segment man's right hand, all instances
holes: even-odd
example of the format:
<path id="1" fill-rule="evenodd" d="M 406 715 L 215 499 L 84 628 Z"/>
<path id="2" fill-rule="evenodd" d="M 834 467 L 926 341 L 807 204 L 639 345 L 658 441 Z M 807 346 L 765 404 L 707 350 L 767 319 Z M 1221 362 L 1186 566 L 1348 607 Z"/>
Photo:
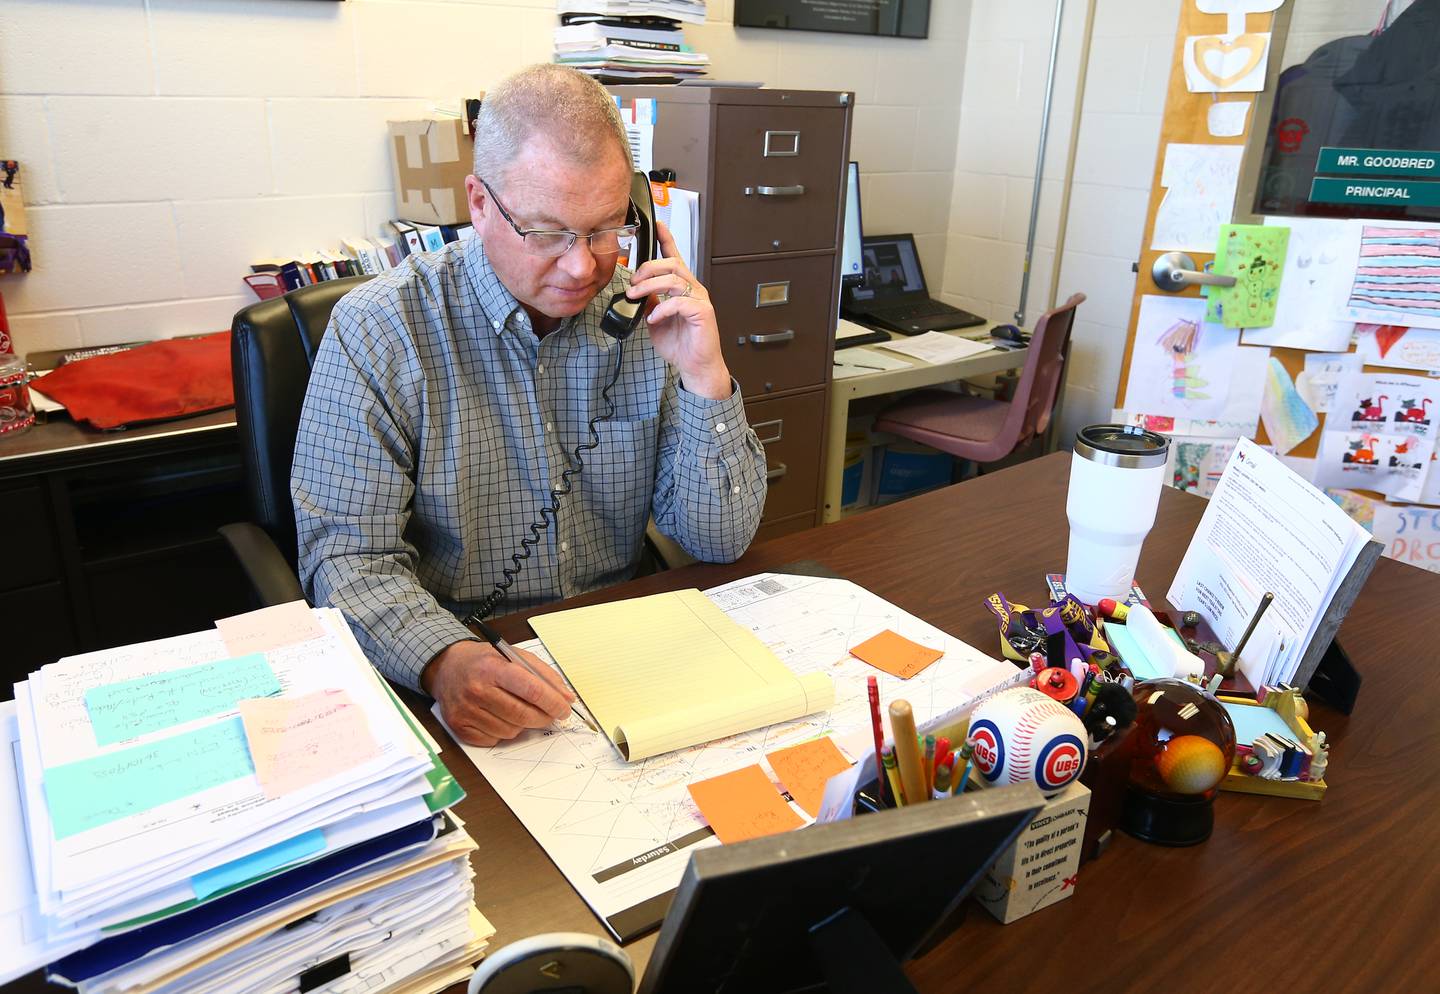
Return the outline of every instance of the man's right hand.
<path id="1" fill-rule="evenodd" d="M 484 642 L 464 641 L 449 645 L 432 659 L 421 675 L 422 686 L 438 703 L 447 726 L 466 744 L 488 747 L 517 736 L 525 729 L 542 729 L 567 716 L 574 697 L 557 674 L 535 656 L 522 649 L 514 650 L 533 664 L 544 680 L 505 658 L 497 649 Z"/>

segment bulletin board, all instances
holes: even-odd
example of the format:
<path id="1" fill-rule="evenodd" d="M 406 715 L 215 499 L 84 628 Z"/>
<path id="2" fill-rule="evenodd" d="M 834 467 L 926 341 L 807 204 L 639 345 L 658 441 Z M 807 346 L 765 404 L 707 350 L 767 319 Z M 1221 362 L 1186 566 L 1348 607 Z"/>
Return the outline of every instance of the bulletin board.
<path id="1" fill-rule="evenodd" d="M 1279 77 L 1290 10 L 1278 0 L 1182 0 L 1164 114 L 1116 402 L 1124 418 L 1173 435 L 1172 484 L 1204 494 L 1212 490 L 1237 437 L 1251 437 L 1282 455 L 1295 470 L 1322 487 L 1386 545 L 1386 554 L 1440 572 L 1440 464 L 1435 461 L 1435 430 L 1440 418 L 1440 319 L 1425 329 L 1399 326 L 1409 301 L 1398 301 L 1399 311 L 1368 309 L 1381 293 L 1390 308 L 1393 285 L 1422 287 L 1429 258 L 1440 272 L 1440 225 L 1385 220 L 1395 212 L 1376 208 L 1374 221 L 1251 216 L 1233 205 L 1252 203 L 1260 156 L 1244 154 L 1254 129 L 1270 130 L 1270 99 Z M 1151 281 L 1156 258 L 1182 247 L 1197 268 L 1237 275 L 1240 284 L 1210 299 L 1198 286 L 1167 294 Z M 1417 365 L 1399 369 L 1396 358 L 1407 349 Z M 1382 273 L 1368 289 L 1362 286 L 1365 272 Z"/>

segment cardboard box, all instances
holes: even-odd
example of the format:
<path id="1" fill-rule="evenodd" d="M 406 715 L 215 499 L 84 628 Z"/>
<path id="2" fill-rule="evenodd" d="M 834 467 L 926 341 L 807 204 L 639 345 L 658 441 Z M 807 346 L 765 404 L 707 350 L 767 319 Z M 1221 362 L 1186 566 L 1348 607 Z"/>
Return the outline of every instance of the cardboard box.
<path id="1" fill-rule="evenodd" d="M 455 225 L 470 221 L 464 182 L 472 168 L 472 136 L 467 133 L 464 121 L 457 119 L 387 121 L 394 177 L 397 216 L 404 220 L 433 225 Z"/>
<path id="2" fill-rule="evenodd" d="M 1051 799 L 1015 842 L 986 873 L 974 891 L 977 900 L 1000 921 L 1006 924 L 1067 898 L 1074 892 L 1090 800 L 1090 790 L 1076 781 Z"/>

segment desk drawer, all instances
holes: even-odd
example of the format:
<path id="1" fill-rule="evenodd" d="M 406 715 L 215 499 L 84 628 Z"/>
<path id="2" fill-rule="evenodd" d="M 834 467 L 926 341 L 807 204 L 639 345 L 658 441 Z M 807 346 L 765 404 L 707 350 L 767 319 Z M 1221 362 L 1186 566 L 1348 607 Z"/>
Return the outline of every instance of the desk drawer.
<path id="1" fill-rule="evenodd" d="M 821 448 L 825 411 L 825 392 L 820 390 L 808 394 L 745 404 L 747 420 L 765 447 L 768 479 L 767 498 L 762 522 L 767 522 L 814 509 L 820 469 Z"/>
<path id="2" fill-rule="evenodd" d="M 718 109 L 715 149 L 713 230 L 710 253 L 712 257 L 832 248 L 835 244 L 845 152 L 845 108 L 725 106 Z"/>
<path id="3" fill-rule="evenodd" d="M 15 487 L 0 487 L 0 512 L 13 524 L 5 529 L 6 560 L 10 566 L 0 570 L 0 591 L 24 587 L 54 579 L 60 575 L 60 564 L 48 502 L 39 484 L 27 484 Z"/>
<path id="4" fill-rule="evenodd" d="M 708 287 L 716 310 L 723 352 L 728 366 L 747 397 L 758 398 L 768 393 L 825 383 L 830 359 L 833 255 L 713 265 Z"/>

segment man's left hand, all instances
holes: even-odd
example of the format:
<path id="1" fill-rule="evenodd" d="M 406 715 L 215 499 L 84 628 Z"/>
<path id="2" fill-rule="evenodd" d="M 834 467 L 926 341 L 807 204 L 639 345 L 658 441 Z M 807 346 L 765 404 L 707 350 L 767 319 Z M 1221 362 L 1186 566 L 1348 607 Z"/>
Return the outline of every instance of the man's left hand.
<path id="1" fill-rule="evenodd" d="M 647 311 L 649 334 L 657 353 L 680 372 L 682 384 L 690 392 L 716 401 L 732 395 L 731 377 L 721 352 L 717 320 L 707 291 L 683 263 L 672 235 L 663 223 L 656 221 L 662 258 L 648 261 L 635 270 L 627 296 L 632 300 L 648 296 L 652 298 Z"/>

